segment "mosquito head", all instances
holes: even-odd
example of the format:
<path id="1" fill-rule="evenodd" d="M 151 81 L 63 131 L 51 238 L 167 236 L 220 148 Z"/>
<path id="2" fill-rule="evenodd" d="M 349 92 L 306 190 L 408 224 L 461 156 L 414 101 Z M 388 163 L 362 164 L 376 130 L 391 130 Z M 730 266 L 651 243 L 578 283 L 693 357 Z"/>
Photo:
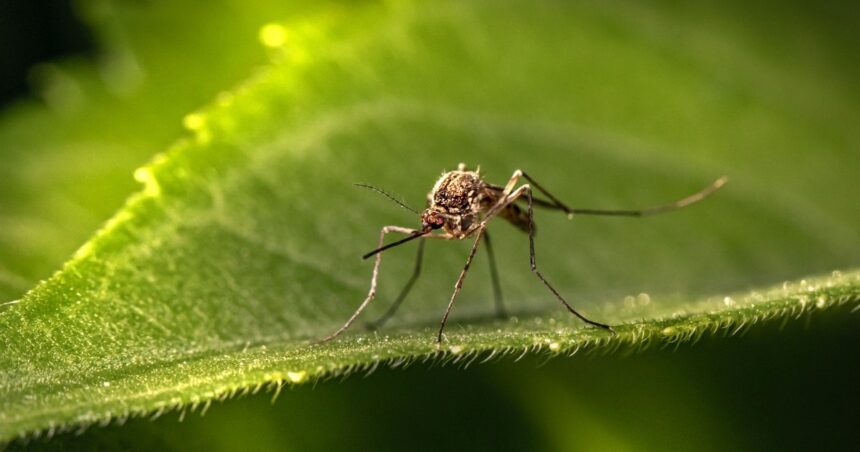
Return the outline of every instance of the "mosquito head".
<path id="1" fill-rule="evenodd" d="M 431 209 L 427 209 L 421 214 L 422 226 L 422 230 L 427 231 L 439 229 L 443 227 L 445 223 L 445 217 L 440 213 Z"/>

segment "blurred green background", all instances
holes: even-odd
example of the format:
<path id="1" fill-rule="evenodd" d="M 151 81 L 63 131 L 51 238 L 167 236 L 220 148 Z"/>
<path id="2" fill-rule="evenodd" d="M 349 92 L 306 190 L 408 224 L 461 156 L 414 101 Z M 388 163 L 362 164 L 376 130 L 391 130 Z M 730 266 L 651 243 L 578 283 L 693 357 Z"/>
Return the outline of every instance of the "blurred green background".
<path id="1" fill-rule="evenodd" d="M 277 449 L 295 450 L 372 449 L 570 450 L 577 448 L 614 450 L 673 449 L 845 449 L 855 444 L 853 431 L 860 416 L 860 360 L 853 351 L 860 341 L 858 315 L 841 312 L 778 325 L 772 322 L 741 337 L 707 339 L 675 350 L 654 348 L 641 354 L 544 359 L 537 357 L 462 368 L 415 365 L 405 371 L 381 369 L 368 378 L 357 376 L 284 391 L 273 406 L 268 393 L 213 405 L 204 417 L 189 413 L 181 423 L 173 412 L 155 421 L 139 420 L 28 443 L 32 448 L 100 448 L 198 450 Z M 252 75 L 272 57 L 257 41 L 261 24 L 341 5 L 308 5 L 285 2 L 202 2 L 104 1 L 28 4 L 8 1 L 1 15 L 4 106 L 0 126 L 0 297 L 12 301 L 55 270 L 138 188 L 130 173 L 183 134 L 181 118 Z M 771 108 L 748 113 L 809 125 L 809 149 L 780 180 L 796 180 L 801 186 L 831 188 L 829 196 L 797 200 L 798 229 L 821 227 L 821 254 L 797 251 L 804 261 L 773 262 L 771 275 L 752 275 L 750 281 L 766 282 L 775 275 L 787 278 L 857 264 L 858 211 L 833 213 L 855 200 L 860 131 L 853 127 L 860 109 L 858 7 L 850 2 L 772 4 L 751 2 L 699 4 L 659 3 L 583 3 L 577 20 L 622 41 L 631 41 L 666 60 L 725 79 L 726 91 L 714 91 L 708 105 L 725 105 L 728 112 L 747 101 L 745 90 L 732 91 L 738 73 L 755 86 Z M 661 133 L 660 125 L 701 115 L 704 124 L 721 112 L 643 110 L 635 92 L 614 92 L 612 79 L 605 82 L 606 95 L 631 101 L 604 105 L 593 112 L 595 124 L 618 117 L 648 118 L 637 132 L 652 139 Z M 738 128 L 723 133 L 745 135 L 771 149 L 736 158 L 750 174 L 765 170 L 782 172 L 780 143 L 761 140 L 769 131 Z M 716 149 L 713 129 L 677 130 L 680 142 Z M 629 54 L 612 55 L 621 79 L 628 61 L 639 61 L 634 47 Z M 28 81 L 33 94 L 21 94 L 22 79 Z M 713 157 L 704 152 L 697 157 L 705 167 Z M 28 15 L 32 8 L 57 13 Z M 645 73 L 640 84 L 647 91 L 650 81 Z M 680 97 L 683 91 L 659 94 Z"/>

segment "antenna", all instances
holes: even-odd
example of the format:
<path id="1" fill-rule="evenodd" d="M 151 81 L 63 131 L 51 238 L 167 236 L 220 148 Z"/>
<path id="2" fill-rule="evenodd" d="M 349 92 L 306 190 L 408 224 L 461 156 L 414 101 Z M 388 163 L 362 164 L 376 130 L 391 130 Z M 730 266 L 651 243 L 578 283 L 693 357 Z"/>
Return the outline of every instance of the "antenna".
<path id="1" fill-rule="evenodd" d="M 354 186 L 365 188 L 376 192 L 386 197 L 397 204 L 403 208 L 417 214 L 421 213 L 407 205 L 402 201 L 398 199 L 394 196 L 385 191 L 380 188 L 371 185 L 359 183 L 355 183 Z"/>

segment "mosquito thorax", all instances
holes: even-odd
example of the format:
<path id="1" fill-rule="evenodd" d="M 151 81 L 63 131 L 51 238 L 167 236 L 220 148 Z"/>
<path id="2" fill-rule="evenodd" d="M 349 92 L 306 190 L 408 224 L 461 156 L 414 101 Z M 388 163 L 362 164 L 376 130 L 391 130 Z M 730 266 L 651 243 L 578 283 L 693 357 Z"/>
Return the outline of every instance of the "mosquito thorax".
<path id="1" fill-rule="evenodd" d="M 427 196 L 430 203 L 430 209 L 449 215 L 460 215 L 478 213 L 483 207 L 483 198 L 485 197 L 486 185 L 478 172 L 474 171 L 457 170 L 444 173 L 437 181 L 432 190 Z"/>
<path id="2" fill-rule="evenodd" d="M 472 227 L 491 202 L 491 192 L 478 171 L 468 171 L 462 163 L 457 170 L 446 172 L 438 179 L 428 196 L 428 207 L 421 219 L 429 218 L 437 221 L 442 218 L 444 231 L 458 238 L 464 238 L 471 233 Z M 425 220 L 424 224 L 437 224 L 432 221 Z"/>

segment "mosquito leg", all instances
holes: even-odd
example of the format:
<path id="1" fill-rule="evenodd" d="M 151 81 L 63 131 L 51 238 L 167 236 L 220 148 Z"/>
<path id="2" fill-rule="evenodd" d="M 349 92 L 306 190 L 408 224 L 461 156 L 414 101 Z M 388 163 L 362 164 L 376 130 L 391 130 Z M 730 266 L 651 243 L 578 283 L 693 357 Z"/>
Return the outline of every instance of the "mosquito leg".
<path id="1" fill-rule="evenodd" d="M 522 171 L 518 169 L 513 174 L 505 186 L 501 191 L 499 198 L 495 205 L 488 209 L 481 223 L 480 226 L 485 225 L 489 220 L 495 216 L 514 199 L 517 199 L 512 194 L 519 179 L 523 175 Z M 475 224 L 472 230 L 477 230 L 479 225 Z"/>
<path id="2" fill-rule="evenodd" d="M 415 265 L 412 275 L 397 297 L 394 302 L 383 315 L 369 325 L 370 329 L 379 329 L 393 316 L 410 291 L 420 274 L 422 264 L 425 241 L 423 240 L 419 242 Z"/>
<path id="3" fill-rule="evenodd" d="M 579 214 L 588 215 L 641 217 L 653 215 L 677 210 L 698 202 L 710 195 L 724 185 L 728 179 L 724 176 L 719 178 L 700 191 L 679 200 L 669 203 L 644 209 L 625 209 L 621 210 L 603 209 L 592 209 L 570 208 L 550 193 L 526 173 L 519 171 L 522 176 L 529 181 L 530 185 L 535 188 L 549 198 L 552 202 L 541 200 L 533 200 L 535 203 L 544 207 L 555 208 L 561 210 L 567 214 L 569 218 Z"/>
<path id="4" fill-rule="evenodd" d="M 490 271 L 493 287 L 496 312 L 496 316 L 499 318 L 506 318 L 507 314 L 503 302 L 502 292 L 498 275 L 497 267 L 493 249 L 491 243 L 489 233 L 485 231 L 484 235 L 489 261 Z"/>
<path id="5" fill-rule="evenodd" d="M 568 214 L 570 216 L 574 212 L 570 208 L 550 193 L 545 189 L 531 177 L 526 173 L 519 171 L 522 175 L 530 184 L 532 186 L 539 191 L 549 198 L 554 206 Z M 532 199 L 531 190 L 529 190 L 528 199 Z M 534 201 L 529 201 L 531 204 Z"/>
<path id="6" fill-rule="evenodd" d="M 457 296 L 461 290 L 463 282 L 468 271 L 472 261 L 485 230 L 482 225 L 477 231 L 477 235 L 467 259 L 466 263 L 455 284 L 455 288 L 441 322 L 440 328 L 437 337 L 437 343 L 441 343 L 443 331 L 450 313 L 451 313 L 453 306 Z"/>
<path id="7" fill-rule="evenodd" d="M 565 307 L 569 311 L 583 321 L 591 325 L 614 332 L 610 326 L 590 320 L 575 310 L 544 277 L 537 268 L 536 263 L 534 240 L 534 227 L 532 195 L 531 189 L 528 185 L 524 185 L 514 194 L 520 194 L 524 192 L 527 198 L 528 204 L 529 234 L 530 256 L 530 265 L 532 271 L 556 297 Z M 546 195 L 552 197 L 547 192 Z"/>
<path id="8" fill-rule="evenodd" d="M 503 190 L 503 197 L 510 195 L 513 191 L 514 188 L 520 177 L 521 177 L 525 174 L 519 169 L 514 171 L 514 172 L 506 185 Z"/>
<path id="9" fill-rule="evenodd" d="M 375 257 L 374 267 L 372 272 L 371 285 L 367 296 L 348 320 L 339 328 L 331 334 L 317 341 L 316 343 L 321 343 L 329 341 L 338 336 L 350 327 L 350 326 L 366 307 L 375 296 L 379 266 L 381 262 L 381 253 L 377 253 Z M 381 229 L 379 238 L 378 247 L 382 247 L 386 235 L 393 232 L 407 234 L 414 234 L 419 231 L 407 228 L 396 226 L 386 226 Z"/>

